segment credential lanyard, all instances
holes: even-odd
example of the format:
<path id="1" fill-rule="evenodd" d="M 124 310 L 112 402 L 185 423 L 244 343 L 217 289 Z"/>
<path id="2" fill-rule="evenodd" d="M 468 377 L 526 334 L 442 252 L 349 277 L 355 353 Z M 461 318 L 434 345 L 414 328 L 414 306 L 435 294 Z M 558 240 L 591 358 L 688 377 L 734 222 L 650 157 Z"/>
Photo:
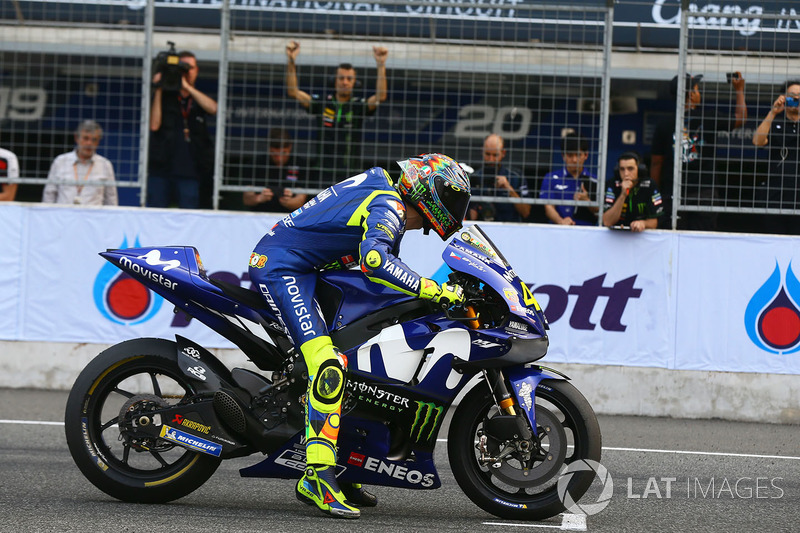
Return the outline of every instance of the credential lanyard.
<path id="1" fill-rule="evenodd" d="M 192 106 L 192 101 L 191 97 L 187 97 L 184 101 L 179 92 L 178 94 L 179 104 L 181 109 L 181 113 L 183 118 L 184 127 L 183 131 L 186 142 L 190 142 L 190 133 L 188 119 Z"/>
<path id="2" fill-rule="evenodd" d="M 78 167 L 79 161 L 76 161 L 73 165 L 74 177 L 77 183 L 81 180 L 79 180 L 77 167 Z M 93 160 L 82 180 L 82 181 L 87 181 L 90 174 L 93 168 L 94 164 L 94 160 Z M 84 187 L 83 185 L 77 185 L 77 193 L 79 197 Z"/>

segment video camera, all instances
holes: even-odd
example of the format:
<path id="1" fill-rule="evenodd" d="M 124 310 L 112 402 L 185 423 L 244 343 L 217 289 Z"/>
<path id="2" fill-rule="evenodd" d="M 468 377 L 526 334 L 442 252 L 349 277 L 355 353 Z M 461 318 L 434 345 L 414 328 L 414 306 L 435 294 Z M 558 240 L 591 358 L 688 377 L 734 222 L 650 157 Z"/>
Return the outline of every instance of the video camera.
<path id="1" fill-rule="evenodd" d="M 157 85 L 161 87 L 166 92 L 176 92 L 180 90 L 182 86 L 182 78 L 184 73 L 188 72 L 190 67 L 187 63 L 181 62 L 175 47 L 175 43 L 171 41 L 167 41 L 170 50 L 159 52 L 154 60 L 153 69 L 153 73 L 161 73 L 161 78 Z"/>

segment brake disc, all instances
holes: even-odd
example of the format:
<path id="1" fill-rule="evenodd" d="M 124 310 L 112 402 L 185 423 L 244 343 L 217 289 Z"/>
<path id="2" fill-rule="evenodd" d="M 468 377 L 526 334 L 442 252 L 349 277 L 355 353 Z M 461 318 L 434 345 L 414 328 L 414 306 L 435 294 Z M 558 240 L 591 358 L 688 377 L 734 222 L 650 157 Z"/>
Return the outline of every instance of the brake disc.
<path id="1" fill-rule="evenodd" d="M 538 431 L 538 439 L 545 455 L 544 459 L 525 471 L 517 453 L 513 454 L 501 463 L 499 467 L 490 466 L 490 473 L 505 483 L 514 486 L 524 488 L 534 487 L 542 484 L 558 475 L 560 471 L 567 453 L 567 440 L 566 433 L 560 422 L 554 414 L 538 404 L 535 411 Z"/>
<path id="2" fill-rule="evenodd" d="M 147 413 L 171 407 L 165 399 L 153 394 L 139 394 L 130 398 L 121 408 L 119 414 L 119 419 L 120 438 L 126 441 L 135 449 L 140 450 L 173 448 L 172 444 L 160 439 L 155 439 L 150 435 L 140 434 L 138 428 L 149 425 L 154 423 L 153 417 Z"/>

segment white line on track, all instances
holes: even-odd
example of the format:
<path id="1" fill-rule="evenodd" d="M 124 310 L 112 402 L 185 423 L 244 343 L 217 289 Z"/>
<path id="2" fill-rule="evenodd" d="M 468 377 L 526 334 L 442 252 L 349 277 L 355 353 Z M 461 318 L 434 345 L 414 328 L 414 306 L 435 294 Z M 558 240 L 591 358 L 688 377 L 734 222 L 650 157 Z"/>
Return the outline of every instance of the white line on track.
<path id="1" fill-rule="evenodd" d="M 654 453 L 677 454 L 702 455 L 711 456 L 731 457 L 754 458 L 779 459 L 800 460 L 800 457 L 796 456 L 768 455 L 719 452 L 688 451 L 682 450 L 645 449 L 617 447 L 603 447 L 603 451 L 618 451 L 633 452 Z"/>
<path id="2" fill-rule="evenodd" d="M 618 451 L 629 452 L 652 453 L 677 454 L 698 455 L 729 457 L 754 458 L 778 459 L 795 460 L 800 460 L 800 456 L 765 455 L 759 454 L 750 454 L 719 452 L 711 452 L 684 450 L 647 449 L 643 448 L 609 447 L 602 447 L 603 451 Z M 439 438 L 436 442 L 446 442 L 447 439 Z"/>
<path id="3" fill-rule="evenodd" d="M 64 422 L 39 421 L 18 420 L 0 419 L 0 424 L 12 424 L 35 425 L 50 425 L 63 426 Z"/>
<path id="4" fill-rule="evenodd" d="M 800 456 L 765 455 L 761 454 L 750 454 L 719 452 L 707 452 L 701 451 L 679 450 L 649 449 L 641 448 L 613 447 L 604 447 L 603 451 L 619 451 L 628 452 L 651 453 L 676 454 L 697 455 L 728 457 L 753 458 L 772 459 L 800 460 Z M 38 421 L 22 420 L 0 419 L 0 424 L 40 425 L 64 426 L 64 422 L 50 421 Z M 439 438 L 436 442 L 446 442 L 446 439 Z"/>
<path id="5" fill-rule="evenodd" d="M 545 528 L 576 531 L 587 531 L 586 516 L 582 515 L 570 514 L 566 513 L 562 515 L 562 524 L 541 524 L 519 523 L 491 522 L 482 522 L 483 525 L 491 526 L 512 527 L 535 528 Z"/>

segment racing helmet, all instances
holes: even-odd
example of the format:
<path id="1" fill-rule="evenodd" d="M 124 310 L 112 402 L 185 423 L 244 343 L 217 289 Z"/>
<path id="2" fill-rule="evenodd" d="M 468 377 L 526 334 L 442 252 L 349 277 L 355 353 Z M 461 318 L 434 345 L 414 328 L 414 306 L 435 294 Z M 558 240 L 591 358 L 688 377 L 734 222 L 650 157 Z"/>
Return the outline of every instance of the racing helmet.
<path id="1" fill-rule="evenodd" d="M 396 188 L 403 199 L 423 216 L 423 225 L 426 234 L 432 227 L 444 241 L 462 227 L 462 222 L 466 214 L 471 194 L 468 176 L 460 165 L 450 157 L 434 153 L 422 155 L 397 162 L 403 171 Z"/>

